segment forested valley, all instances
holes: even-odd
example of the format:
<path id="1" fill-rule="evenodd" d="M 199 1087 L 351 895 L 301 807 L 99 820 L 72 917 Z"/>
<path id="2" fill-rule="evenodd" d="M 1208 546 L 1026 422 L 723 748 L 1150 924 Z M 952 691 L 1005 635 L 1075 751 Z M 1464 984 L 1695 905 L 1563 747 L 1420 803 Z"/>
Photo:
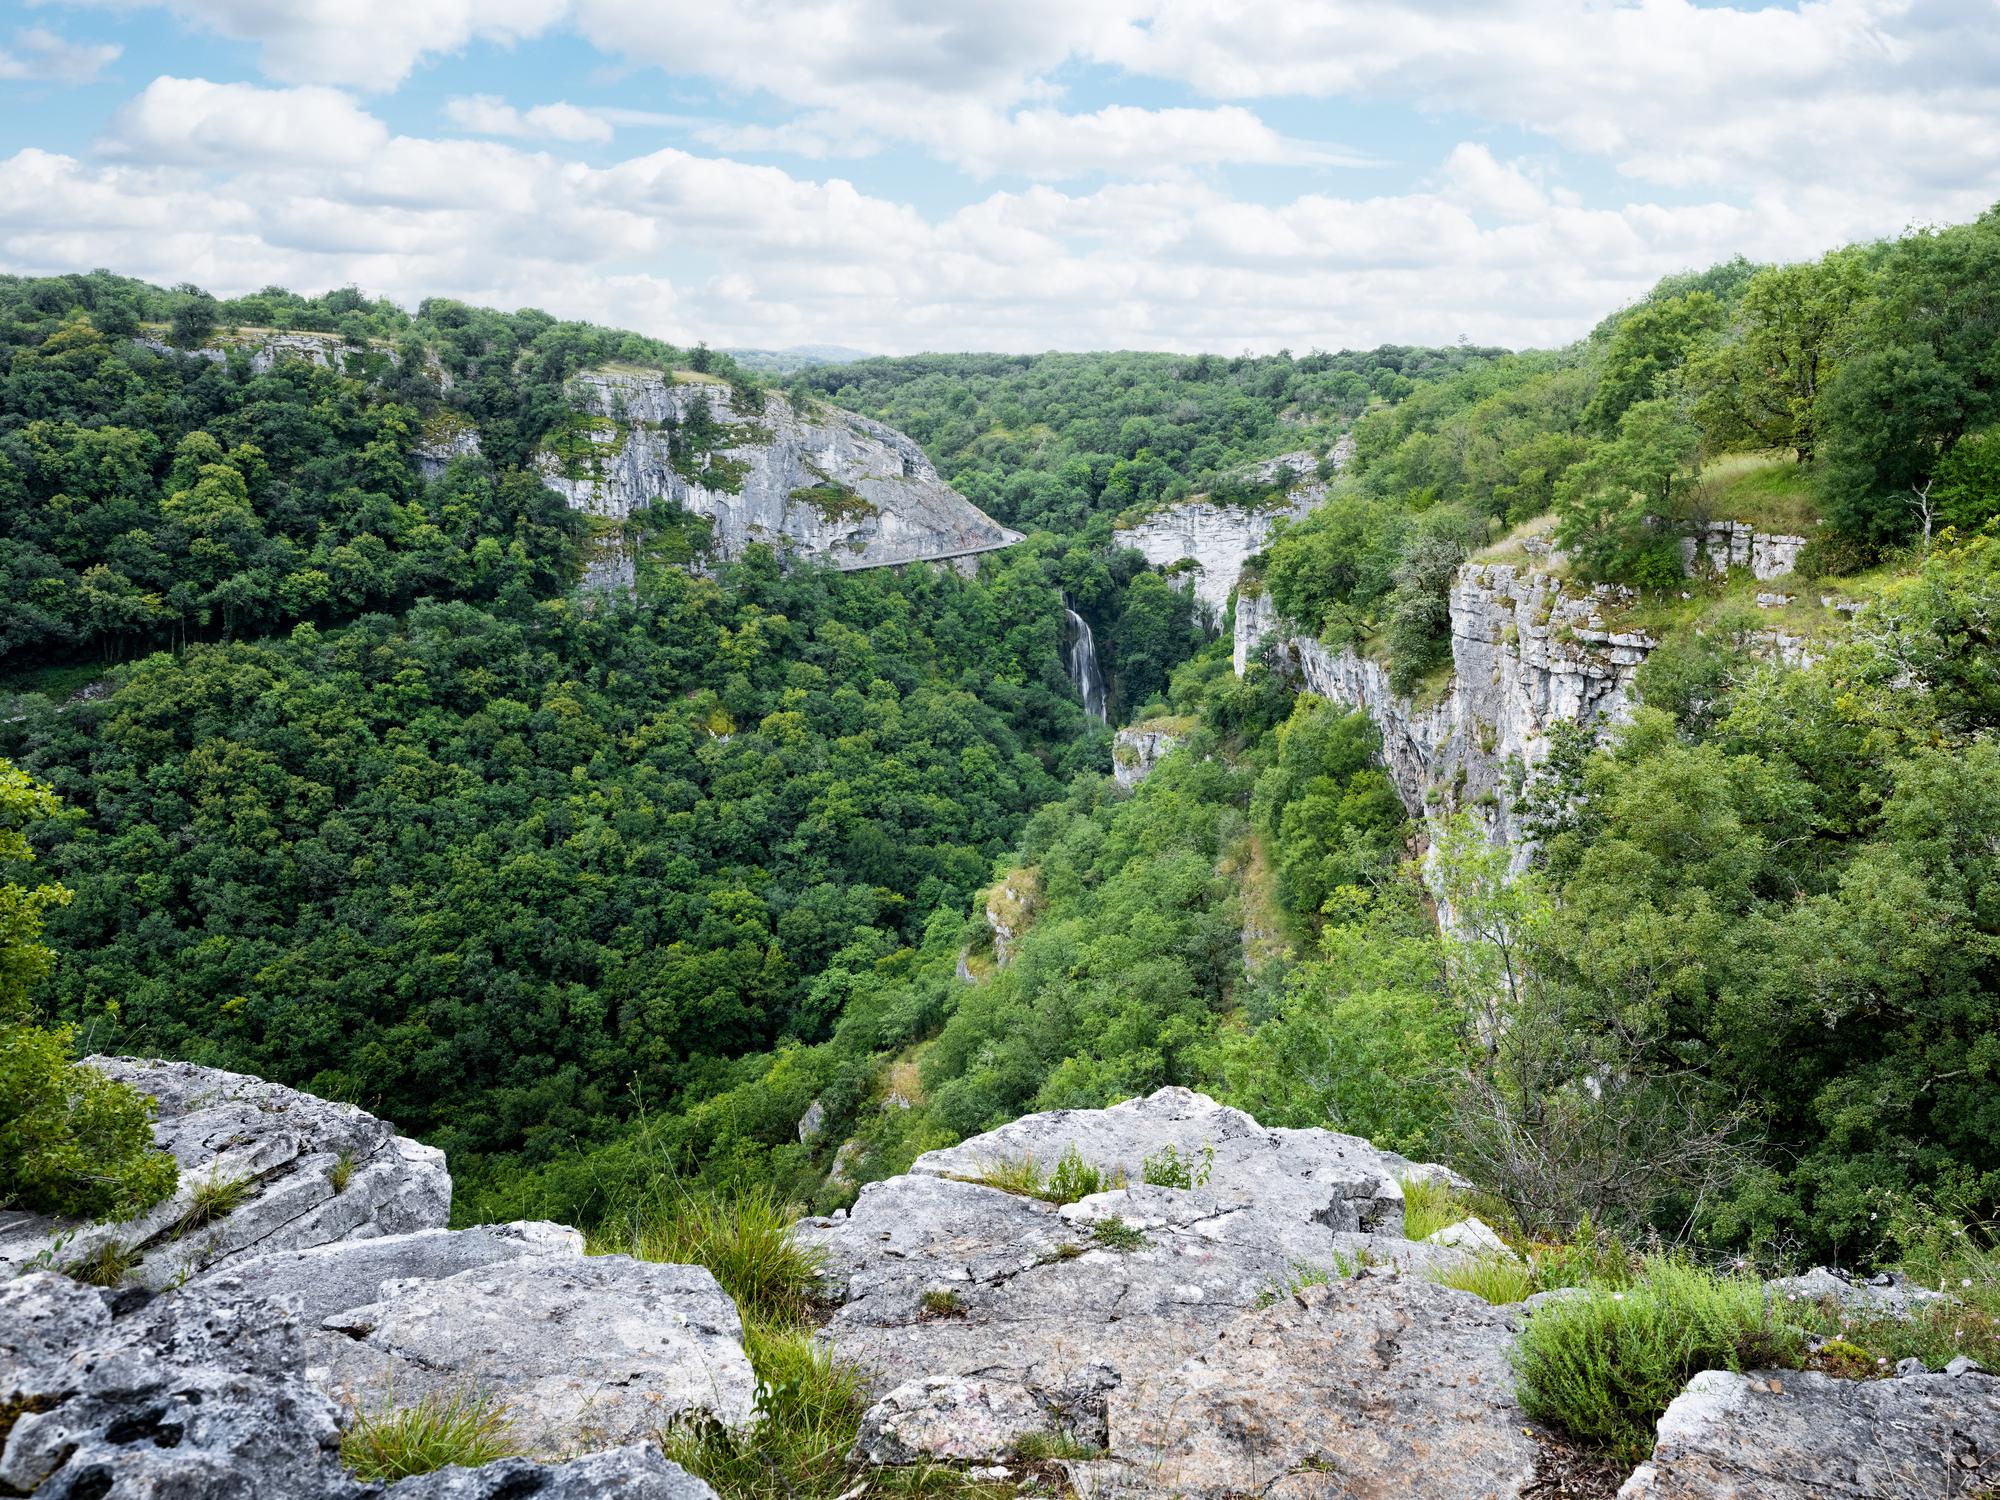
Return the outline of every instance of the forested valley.
<path id="1" fill-rule="evenodd" d="M 1531 1235 L 1566 1235 L 1581 1221 L 1723 1253 L 1888 1264 L 1973 1232 L 2000 1209 L 2000 656 L 2000 212 L 1779 268 L 1737 262 L 1669 280 L 1568 349 L 1516 354 L 1470 347 L 1231 359 L 1161 355 L 925 356 L 812 367 L 774 388 L 875 416 L 916 437 L 954 487 L 1028 538 L 977 567 L 843 573 L 757 549 L 705 573 L 655 568 L 630 599 L 575 592 L 586 521 L 540 484 L 530 457 L 564 419 L 569 377 L 612 361 L 759 385 L 725 357 L 542 316 L 268 292 L 229 303 L 103 275 L 0 281 L 0 754 L 46 789 L 10 798 L 11 940 L 34 984 L 0 1000 L 90 1049 L 188 1057 L 362 1104 L 450 1152 L 461 1217 L 615 1221 L 666 1182 L 834 1208 L 915 1157 L 1033 1109 L 1097 1105 L 1184 1083 L 1278 1125 L 1323 1125 L 1464 1169 Z M 1524 870 L 1447 800 L 1411 816 L 1381 764 L 1381 727 L 1256 659 L 1241 677 L 1176 584 L 1119 544 L 1115 522 L 1193 496 L 1263 506 L 1257 460 L 1354 442 L 1310 516 L 1279 525 L 1249 576 L 1299 631 L 1379 664 L 1413 704 L 1433 701 L 1452 666 L 1451 583 L 1468 560 L 1543 567 L 1619 588 L 1616 625 L 1655 636 L 1630 724 L 1578 726 L 1512 792 L 1538 835 Z M 1111 729 L 1086 717 L 1062 666 L 1065 605 L 1095 624 L 1117 722 L 1172 721 L 1179 744 L 1133 791 L 1111 778 Z M 1760 606 L 1754 579 L 1685 577 L 1682 539 L 1719 519 L 1805 536 L 1794 599 Z M 341 365 L 189 353 L 241 329 L 314 330 L 345 341 Z M 425 469 L 418 450 L 464 421 L 484 449 Z"/>

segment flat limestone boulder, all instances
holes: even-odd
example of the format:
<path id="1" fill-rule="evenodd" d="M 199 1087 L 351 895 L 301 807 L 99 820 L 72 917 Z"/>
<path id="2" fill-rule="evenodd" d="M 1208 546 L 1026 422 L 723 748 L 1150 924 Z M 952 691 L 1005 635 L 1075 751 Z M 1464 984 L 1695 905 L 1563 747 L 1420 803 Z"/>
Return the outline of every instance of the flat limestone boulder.
<path id="1" fill-rule="evenodd" d="M 1053 1433 L 1056 1425 L 1023 1386 L 1003 1381 L 943 1376 L 910 1382 L 897 1387 L 865 1413 L 850 1459 L 880 1465 L 908 1465 L 928 1459 L 964 1461 L 996 1460 L 1010 1456 L 1025 1439 Z"/>
<path id="2" fill-rule="evenodd" d="M 1337 1231 L 1402 1232 L 1403 1198 L 1398 1178 L 1437 1177 L 1463 1183 L 1445 1169 L 1417 1164 L 1357 1137 L 1321 1130 L 1264 1127 L 1248 1115 L 1185 1088 L 1164 1088 L 1149 1096 L 1101 1110 L 1063 1110 L 1027 1116 L 950 1148 L 925 1153 L 911 1167 L 912 1174 L 976 1178 L 992 1166 L 1030 1160 L 1047 1172 L 1070 1150 L 1109 1178 L 1120 1172 L 1133 1185 L 1144 1181 L 1147 1161 L 1171 1148 L 1177 1162 L 1206 1176 L 1205 1186 L 1218 1200 L 1256 1206 L 1266 1212 L 1292 1215 Z"/>
<path id="3" fill-rule="evenodd" d="M 1845 1273 L 1821 1266 L 1801 1275 L 1767 1281 L 1766 1288 L 1775 1297 L 1803 1302 L 1830 1302 L 1838 1305 L 1842 1310 L 1876 1316 L 1908 1317 L 1930 1306 L 1941 1305 L 1951 1300 L 1945 1294 L 1910 1283 L 1906 1277 L 1884 1275 L 1876 1278 L 1856 1279 Z"/>
<path id="4" fill-rule="evenodd" d="M 1477 1217 L 1470 1217 L 1439 1229 L 1427 1237 L 1427 1242 L 1451 1248 L 1464 1249 L 1491 1256 L 1513 1258 L 1513 1253 L 1497 1232 Z"/>
<path id="5" fill-rule="evenodd" d="M 369 1411 L 477 1389 L 505 1402 L 514 1434 L 532 1457 L 556 1458 L 643 1441 L 680 1414 L 706 1411 L 730 1428 L 745 1425 L 753 1416 L 755 1380 L 742 1346 L 742 1327 L 735 1306 L 705 1268 L 645 1263 L 622 1256 L 581 1257 L 538 1255 L 494 1262 L 439 1280 L 393 1284 L 383 1299 L 326 1316 L 309 1342 L 306 1373 L 316 1386 L 353 1408 Z"/>
<path id="6" fill-rule="evenodd" d="M 299 1327 L 277 1303 L 233 1301 L 193 1290 L 146 1300 L 142 1293 L 103 1293 L 51 1272 L 34 1272 L 0 1284 L 0 1412 L 13 1417 L 0 1448 L 0 1492 L 35 1494 L 43 1500 L 188 1500 L 358 1500 L 376 1492 L 355 1482 L 339 1464 L 336 1406 L 301 1378 Z"/>
<path id="7" fill-rule="evenodd" d="M 350 1105 L 333 1103 L 252 1077 L 184 1063 L 93 1056 L 88 1065 L 157 1099 L 155 1138 L 180 1163 L 180 1185 L 171 1197 L 138 1219 L 94 1226 L 26 1214 L 0 1214 L 0 1276 L 37 1264 L 62 1266 L 104 1252 L 137 1258 L 128 1279 L 154 1290 L 183 1283 L 191 1276 L 272 1252 L 443 1227 L 450 1217 L 451 1187 L 442 1152 L 399 1136 L 388 1124 Z"/>
<path id="8" fill-rule="evenodd" d="M 1286 1163 L 1261 1127 L 1196 1095 L 1173 1089 L 1135 1106 L 1038 1116 L 920 1160 L 930 1169 L 866 1186 L 847 1217 L 803 1221 L 794 1235 L 825 1253 L 825 1291 L 839 1305 L 820 1335 L 838 1355 L 859 1365 L 878 1400 L 909 1383 L 945 1377 L 999 1382 L 1025 1391 L 1054 1430 L 1088 1447 L 1106 1442 L 1107 1399 L 1123 1386 L 1173 1368 L 1209 1347 L 1237 1319 L 1312 1281 L 1347 1278 L 1366 1264 L 1416 1271 L 1467 1263 L 1472 1253 L 1354 1228 L 1364 1203 L 1372 1220 L 1401 1226 L 1401 1198 L 1387 1160 L 1366 1158 L 1343 1138 L 1315 1142 L 1316 1131 L 1277 1132 L 1299 1146 L 1297 1159 Z M 1110 1169 L 1130 1159 L 1129 1182 L 1062 1207 L 944 1174 L 1033 1153 L 1052 1166 L 1072 1141 L 1086 1159 Z M 1183 1161 L 1213 1162 L 1199 1188 L 1140 1183 L 1141 1162 L 1174 1142 Z M 906 1426 L 901 1442 L 914 1452 L 921 1444 Z M 1160 1127 L 1150 1140 L 1142 1132 L 1149 1119 Z"/>
<path id="9" fill-rule="evenodd" d="M 241 1296 L 281 1299 L 308 1327 L 333 1313 L 381 1299 L 385 1283 L 438 1280 L 489 1264 L 532 1256 L 552 1256 L 577 1260 L 584 1255 L 584 1238 L 578 1230 L 549 1222 L 530 1221 L 478 1226 L 458 1231 L 434 1229 L 254 1256 L 193 1279 L 192 1285 L 233 1288 Z"/>
<path id="10" fill-rule="evenodd" d="M 1843 1380 L 1811 1372 L 1755 1371 L 1744 1375 L 1707 1370 L 1695 1376 L 1659 1420 L 1655 1453 L 1621 1487 L 1618 1500 L 1904 1500 L 1908 1497 L 1976 1496 L 2000 1490 L 2000 1378 L 1977 1373 L 1923 1375 L 1871 1381 Z"/>
<path id="11" fill-rule="evenodd" d="M 598 1453 L 551 1466 L 524 1459 L 503 1460 L 474 1469 L 452 1466 L 397 1482 L 386 1491 L 386 1500 L 540 1500 L 716 1500 L 711 1486 L 664 1458 L 656 1444 L 642 1443 Z"/>
<path id="12" fill-rule="evenodd" d="M 1114 1462 L 1085 1465 L 1085 1491 L 1184 1496 L 1196 1500 L 1253 1494 L 1278 1497 L 1396 1497 L 1400 1500 L 1464 1500 L 1522 1496 L 1535 1481 L 1537 1448 L 1514 1396 L 1506 1353 L 1514 1332 L 1507 1312 L 1420 1278 L 1365 1270 L 1358 1278 L 1306 1288 L 1262 1311 L 1238 1318 L 1201 1351 L 1173 1368 L 1126 1381 L 1109 1396 L 1109 1446 Z"/>

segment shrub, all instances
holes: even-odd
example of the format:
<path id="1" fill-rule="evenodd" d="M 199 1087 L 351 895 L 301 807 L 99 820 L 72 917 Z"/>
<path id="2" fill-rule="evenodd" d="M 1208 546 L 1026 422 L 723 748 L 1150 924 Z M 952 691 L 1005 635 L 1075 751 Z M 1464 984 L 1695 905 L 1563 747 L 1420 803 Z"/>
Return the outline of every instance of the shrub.
<path id="1" fill-rule="evenodd" d="M 467 1393 L 425 1398 L 412 1406 L 376 1413 L 358 1413 L 341 1437 L 340 1455 L 347 1468 L 363 1481 L 390 1482 L 453 1465 L 476 1467 L 520 1452 L 506 1424 L 506 1407 L 485 1393 Z"/>
<path id="2" fill-rule="evenodd" d="M 149 1098 L 71 1059 L 70 1028 L 46 1029 L 28 1024 L 0 1025 L 0 1204 L 51 1214 L 116 1220 L 134 1217 L 170 1195 L 178 1180 L 178 1166 L 170 1155 L 154 1149 Z"/>
<path id="3" fill-rule="evenodd" d="M 1144 1247 L 1149 1243 L 1142 1231 L 1119 1218 L 1114 1217 L 1095 1221 L 1091 1226 L 1092 1237 L 1099 1245 L 1120 1253 L 1130 1253 Z"/>
<path id="4" fill-rule="evenodd" d="M 1204 1143 L 1198 1158 L 1191 1152 L 1184 1159 L 1174 1144 L 1169 1143 L 1158 1152 L 1144 1157 L 1142 1165 L 1142 1179 L 1145 1183 L 1179 1189 L 1190 1189 L 1206 1186 L 1212 1174 L 1215 1153 L 1213 1145 Z"/>
<path id="5" fill-rule="evenodd" d="M 1798 1329 L 1781 1321 L 1757 1280 L 1746 1277 L 1720 1277 L 1673 1259 L 1653 1255 L 1628 1291 L 1594 1287 L 1585 1296 L 1543 1307 L 1528 1322 L 1512 1352 L 1521 1407 L 1532 1417 L 1559 1425 L 1580 1442 L 1636 1464 L 1651 1450 L 1657 1419 L 1693 1374 L 1705 1369 L 1796 1365 L 1803 1342 Z"/>
<path id="6" fill-rule="evenodd" d="M 1084 1162 L 1075 1144 L 1071 1142 L 1061 1157 L 1043 1195 L 1048 1201 L 1060 1205 L 1074 1202 L 1103 1190 L 1105 1183 L 1104 1175 L 1095 1167 Z"/>
<path id="7" fill-rule="evenodd" d="M 748 1320 L 785 1324 L 803 1323 L 812 1313 L 824 1252 L 798 1243 L 789 1230 L 803 1211 L 780 1200 L 767 1186 L 758 1186 L 732 1199 L 675 1189 L 657 1194 L 651 1208 L 640 1211 L 624 1224 L 591 1236 L 592 1253 L 623 1252 L 643 1260 L 701 1265 L 711 1271 Z"/>

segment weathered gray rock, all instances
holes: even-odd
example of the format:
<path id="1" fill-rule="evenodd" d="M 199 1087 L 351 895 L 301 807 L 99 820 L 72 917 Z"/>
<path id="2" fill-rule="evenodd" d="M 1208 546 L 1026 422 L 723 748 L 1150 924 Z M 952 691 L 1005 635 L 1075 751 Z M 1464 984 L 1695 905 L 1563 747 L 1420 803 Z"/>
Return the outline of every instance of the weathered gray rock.
<path id="1" fill-rule="evenodd" d="M 576 1258 L 544 1255 L 498 1261 L 439 1280 L 389 1284 L 382 1299 L 327 1316 L 309 1342 L 307 1373 L 315 1385 L 362 1411 L 470 1389 L 487 1390 L 507 1403 L 514 1433 L 533 1456 L 555 1457 L 639 1441 L 684 1412 L 707 1412 L 732 1428 L 752 1419 L 755 1386 L 735 1306 L 703 1267 L 643 1263 L 623 1256 Z"/>
<path id="2" fill-rule="evenodd" d="M 1096 1487 L 1201 1500 L 1252 1494 L 1282 1496 L 1394 1496 L 1417 1500 L 1521 1496 L 1536 1479 L 1537 1448 L 1514 1397 L 1506 1353 L 1513 1331 L 1504 1311 L 1419 1278 L 1365 1270 L 1359 1278 L 1306 1288 L 1267 1309 L 1238 1318 L 1201 1350 L 1170 1370 L 1138 1373 L 1109 1394 L 1109 1444 L 1117 1469 L 1093 1464 Z"/>
<path id="3" fill-rule="evenodd" d="M 619 522 L 640 508 L 667 502 L 712 521 L 714 555 L 732 559 L 753 542 L 766 542 L 787 553 L 823 559 L 844 570 L 962 557 L 1009 546 L 1021 537 L 988 517 L 944 482 L 916 442 L 882 423 L 834 408 L 795 409 L 786 397 L 772 392 L 748 409 L 729 385 L 709 377 L 594 371 L 576 377 L 571 395 L 598 420 L 581 459 L 544 451 L 535 460 L 545 482 L 576 508 Z M 692 456 L 673 463 L 670 434 L 698 404 L 730 433 L 696 468 Z M 588 581 L 603 587 L 629 586 L 635 563 L 621 535 L 606 537 L 590 565 Z"/>
<path id="4" fill-rule="evenodd" d="M 1655 1453 L 1621 1487 L 1618 1500 L 1913 1500 L 1917 1497 L 1975 1496 L 2000 1487 L 2000 1377 L 1925 1375 L 1889 1380 L 1849 1381 L 1808 1372 L 1756 1371 L 1743 1375 L 1708 1370 L 1696 1376 L 1660 1419 Z"/>
<path id="5" fill-rule="evenodd" d="M 1802 1302 L 1833 1302 L 1844 1310 L 1868 1315 L 1906 1317 L 1925 1308 L 1950 1301 L 1946 1295 L 1910 1283 L 1906 1277 L 1887 1275 L 1859 1281 L 1842 1272 L 1819 1266 L 1803 1275 L 1766 1281 L 1766 1289 L 1773 1297 Z"/>
<path id="6" fill-rule="evenodd" d="M 1683 571 L 1693 576 L 1706 572 L 1726 572 L 1732 568 L 1748 568 L 1755 579 L 1763 581 L 1791 574 L 1808 540 L 1804 536 L 1760 533 L 1746 521 L 1718 521 L 1703 526 L 1697 534 L 1681 538 L 1680 547 Z"/>
<path id="7" fill-rule="evenodd" d="M 54 1500 L 107 1497 L 131 1500 L 357 1500 L 368 1492 L 340 1467 L 335 1406 L 301 1379 L 299 1328 L 279 1305 L 191 1290 L 159 1297 L 114 1319 L 114 1307 L 144 1294 L 105 1294 L 45 1271 L 0 1284 L 0 1410 L 26 1408 L 5 1434 L 0 1456 L 0 1486 Z"/>
<path id="8" fill-rule="evenodd" d="M 879 1465 L 905 1465 L 928 1460 L 975 1461 L 1008 1458 L 1025 1438 L 1051 1432 L 1057 1425 L 1021 1384 L 999 1380 L 938 1376 L 897 1385 L 865 1413 L 850 1458 Z"/>
<path id="9" fill-rule="evenodd" d="M 646 1442 L 613 1449 L 549 1466 L 526 1459 L 506 1459 L 474 1469 L 453 1466 L 395 1483 L 387 1490 L 385 1500 L 528 1500 L 662 1500 L 716 1500 L 712 1487 L 663 1457 L 656 1443 Z"/>
<path id="10" fill-rule="evenodd" d="M 845 1220 L 807 1220 L 795 1233 L 826 1252 L 827 1293 L 841 1304 L 822 1333 L 837 1353 L 861 1365 L 877 1395 L 934 1377 L 960 1377 L 1019 1386 L 1046 1415 L 1049 1427 L 1090 1445 L 1106 1441 L 1107 1395 L 1137 1379 L 1171 1369 L 1212 1345 L 1225 1328 L 1304 1278 L 1345 1276 L 1366 1261 L 1422 1268 L 1465 1263 L 1467 1253 L 1403 1239 L 1397 1174 L 1423 1170 L 1361 1141 L 1317 1131 L 1272 1131 L 1199 1095 L 1173 1088 L 1113 1109 L 1036 1115 L 919 1160 L 910 1175 L 868 1185 Z M 959 1179 L 992 1164 L 1031 1155 L 1049 1169 L 1072 1144 L 1086 1162 L 1129 1181 L 1062 1207 Z M 1208 1177 L 1203 1187 L 1176 1188 L 1139 1182 L 1145 1159 L 1168 1146 Z M 1113 1219 L 1124 1227 L 1114 1238 L 1096 1227 Z"/>
<path id="11" fill-rule="evenodd" d="M 1115 731 L 1113 751 L 1113 773 L 1118 786 L 1130 789 L 1149 776 L 1158 763 L 1178 745 L 1195 721 L 1183 717 L 1148 721 L 1123 727 Z"/>
<path id="12" fill-rule="evenodd" d="M 480 1226 L 456 1231 L 434 1229 L 254 1256 L 196 1278 L 193 1285 L 229 1285 L 240 1295 L 283 1299 L 295 1315 L 309 1326 L 334 1313 L 379 1300 L 385 1283 L 439 1280 L 488 1264 L 531 1256 L 579 1258 L 584 1254 L 584 1236 L 568 1226 L 532 1221 Z"/>
<path id="13" fill-rule="evenodd" d="M 451 1186 L 441 1151 L 398 1136 L 390 1125 L 350 1105 L 333 1103 L 249 1076 L 182 1063 L 93 1056 L 88 1064 L 158 1100 L 154 1137 L 181 1165 L 180 1186 L 170 1198 L 137 1220 L 90 1226 L 19 1213 L 0 1214 L 0 1276 L 34 1263 L 66 1265 L 111 1244 L 140 1255 L 130 1279 L 155 1290 L 259 1254 L 443 1226 L 450 1216 Z M 244 1182 L 242 1200 L 210 1222 L 190 1223 L 190 1212 L 206 1184 Z"/>
<path id="14" fill-rule="evenodd" d="M 1496 1231 L 1476 1217 L 1470 1217 L 1439 1229 L 1427 1237 L 1429 1243 L 1489 1255 L 1513 1257 L 1513 1252 Z"/>

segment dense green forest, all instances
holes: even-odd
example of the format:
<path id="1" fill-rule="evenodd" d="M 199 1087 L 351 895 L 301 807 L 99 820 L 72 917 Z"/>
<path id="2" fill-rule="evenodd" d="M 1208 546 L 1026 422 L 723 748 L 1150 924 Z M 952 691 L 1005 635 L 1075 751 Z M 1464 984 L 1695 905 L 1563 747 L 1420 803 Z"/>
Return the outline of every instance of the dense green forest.
<path id="1" fill-rule="evenodd" d="M 1034 535 L 965 579 L 930 571 L 842 575 L 753 553 L 707 579 L 664 571 L 633 601 L 575 600 L 575 522 L 521 467 L 561 411 L 563 379 L 594 359 L 725 363 L 541 316 L 274 294 L 224 305 L 100 276 L 0 284 L 7 371 L 0 440 L 10 637 L 0 750 L 59 797 L 26 819 L 40 874 L 74 893 L 37 914 L 61 960 L 34 994 L 80 1041 L 248 1068 L 373 1107 L 451 1150 L 463 1214 L 606 1219 L 673 1177 L 835 1205 L 917 1153 L 1035 1108 L 1103 1104 L 1171 1082 L 1201 1087 L 1276 1124 L 1333 1126 L 1466 1168 L 1532 1233 L 1593 1222 L 1767 1254 L 1884 1261 L 2000 1206 L 2000 892 L 1995 619 L 2000 619 L 2000 214 L 1785 268 L 1734 263 L 1669 280 L 1568 349 L 1407 351 L 1234 360 L 1147 355 L 929 356 L 806 370 L 791 384 L 904 426 L 974 501 Z M 1279 610 L 1326 641 L 1385 657 L 1398 686 L 1421 693 L 1449 662 L 1448 586 L 1465 559 L 1542 560 L 1657 637 L 1634 721 L 1601 745 L 1580 725 L 1517 793 L 1542 842 L 1522 877 L 1445 804 L 1415 827 L 1379 767 L 1376 728 L 1201 639 L 1185 596 L 1110 543 L 1114 515 L 1196 491 L 1249 500 L 1242 465 L 1352 430 L 1357 456 L 1312 517 L 1280 531 L 1259 567 Z M 1176 715 L 1183 743 L 1135 792 L 1120 792 L 1060 666 L 1063 599 L 1097 623 L 1122 712 Z M 1804 581 L 1860 612 L 1801 602 L 1759 613 L 1749 577 L 1683 578 L 1681 539 L 1725 518 L 1805 536 Z M 203 360 L 171 349 L 237 326 L 325 328 L 350 343 L 352 368 Z M 487 451 L 426 480 L 411 458 L 440 411 L 479 422 Z M 1805 666 L 1772 661 L 1775 627 L 1804 642 Z M 1008 952 L 996 952 L 986 900 L 1010 913 Z M 66 692 L 121 656 L 105 695 Z"/>

